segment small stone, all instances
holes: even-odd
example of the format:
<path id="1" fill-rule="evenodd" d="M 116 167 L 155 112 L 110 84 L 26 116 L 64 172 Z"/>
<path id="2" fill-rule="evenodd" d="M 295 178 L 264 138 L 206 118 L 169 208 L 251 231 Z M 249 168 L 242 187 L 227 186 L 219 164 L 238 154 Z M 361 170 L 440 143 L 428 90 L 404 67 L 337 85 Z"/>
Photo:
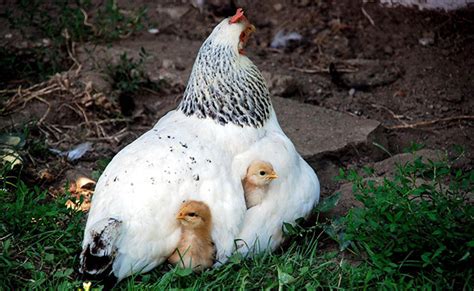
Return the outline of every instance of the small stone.
<path id="1" fill-rule="evenodd" d="M 434 40 L 430 38 L 421 38 L 420 37 L 419 42 L 422 46 L 428 46 L 433 44 L 434 42 Z"/>
<path id="2" fill-rule="evenodd" d="M 373 167 L 376 175 L 382 176 L 393 176 L 397 170 L 397 165 L 403 165 L 410 161 L 414 160 L 417 157 L 422 157 L 425 162 L 429 160 L 436 162 L 442 160 L 442 152 L 428 149 L 423 149 L 414 153 L 415 154 L 409 153 L 404 153 L 396 155 L 376 163 L 375 163 Z"/>
<path id="3" fill-rule="evenodd" d="M 178 57 L 175 61 L 175 64 L 174 65 L 177 70 L 184 71 L 186 68 L 187 67 L 183 64 L 185 63 L 182 58 Z"/>
<path id="4" fill-rule="evenodd" d="M 459 94 L 454 94 L 449 93 L 447 94 L 443 92 L 441 95 L 441 97 L 442 99 L 450 102 L 457 103 L 462 102 L 464 98 L 463 99 L 463 95 Z"/>
<path id="5" fill-rule="evenodd" d="M 387 45 L 388 46 L 384 46 L 384 49 L 383 47 L 385 54 L 390 55 L 394 54 L 393 53 L 393 49 L 392 47 Z"/>
<path id="6" fill-rule="evenodd" d="M 273 5 L 274 10 L 277 11 L 281 11 L 283 7 L 284 6 L 280 3 L 277 3 Z"/>
<path id="7" fill-rule="evenodd" d="M 297 81 L 295 77 L 288 75 L 273 75 L 272 77 L 271 75 L 270 89 L 272 93 L 272 94 L 283 97 L 290 97 L 295 95 L 302 90 L 300 87 L 300 83 Z"/>
<path id="8" fill-rule="evenodd" d="M 428 32 L 423 34 L 423 37 L 418 40 L 421 45 L 424 46 L 429 46 L 434 44 L 434 38 L 435 36 L 433 32 Z"/>
<path id="9" fill-rule="evenodd" d="M 332 52 L 332 54 L 341 55 L 348 55 L 350 52 L 349 39 L 343 36 L 337 35 L 335 36 L 334 36 L 331 42 L 331 47 L 329 48 Z"/>
<path id="10" fill-rule="evenodd" d="M 87 71 L 83 73 L 82 72 L 80 80 L 85 84 L 89 84 L 88 86 L 99 92 L 110 93 L 112 90 L 112 86 L 111 84 L 106 78 L 103 74 L 93 71 Z M 93 102 L 89 105 L 96 103 L 96 105 L 107 106 L 105 105 L 110 106 L 110 104 L 106 103 L 99 102 L 99 100 L 94 100 L 94 98 L 92 98 L 89 102 Z M 108 99 L 104 99 L 103 101 L 107 100 Z"/>
<path id="11" fill-rule="evenodd" d="M 353 97 L 355 95 L 356 91 L 354 88 L 351 88 L 348 93 L 350 97 Z"/>
<path id="12" fill-rule="evenodd" d="M 358 147 L 367 144 L 371 139 L 380 140 L 378 136 L 379 132 L 375 130 L 381 124 L 377 121 L 356 117 L 350 115 L 320 107 L 302 103 L 292 100 L 275 96 L 271 98 L 282 128 L 287 135 L 294 143 L 299 153 L 317 170 L 319 166 L 316 157 L 320 156 L 324 153 L 332 152 L 336 152 L 350 146 Z"/>
<path id="13" fill-rule="evenodd" d="M 298 0 L 294 1 L 297 6 L 301 7 L 305 7 L 309 5 L 311 1 L 312 0 Z"/>
<path id="14" fill-rule="evenodd" d="M 170 18 L 174 20 L 178 20 L 188 12 L 189 8 L 188 6 L 184 5 L 182 6 L 169 6 L 171 7 L 159 6 L 157 8 L 157 12 L 167 14 Z"/>
<path id="15" fill-rule="evenodd" d="M 360 59 L 354 59 L 343 61 L 348 65 L 357 67 L 358 71 L 341 75 L 341 80 L 345 85 L 345 86 L 357 89 L 361 89 L 391 84 L 397 80 L 401 76 L 402 72 L 397 66 L 397 64 L 387 61 Z"/>
<path id="16" fill-rule="evenodd" d="M 49 39 L 45 38 L 43 39 L 42 40 L 42 44 L 47 47 L 50 46 L 51 42 Z"/>
<path id="17" fill-rule="evenodd" d="M 449 57 L 447 56 L 451 55 L 451 51 L 447 49 L 443 49 L 442 48 L 441 53 L 444 57 Z"/>
<path id="18" fill-rule="evenodd" d="M 174 68 L 174 63 L 173 61 L 168 59 L 164 59 L 162 62 L 162 67 L 166 69 Z"/>
<path id="19" fill-rule="evenodd" d="M 293 49 L 297 47 L 302 41 L 303 37 L 300 33 L 296 32 L 286 32 L 282 30 L 279 30 L 275 35 L 273 38 L 271 44 L 270 42 L 270 47 L 276 49 Z"/>
<path id="20" fill-rule="evenodd" d="M 10 33 L 8 33 L 4 35 L 4 38 L 9 39 L 10 39 L 14 36 Z"/>
<path id="21" fill-rule="evenodd" d="M 158 34 L 159 33 L 159 29 L 155 28 L 152 28 L 148 29 L 148 32 L 151 34 Z"/>

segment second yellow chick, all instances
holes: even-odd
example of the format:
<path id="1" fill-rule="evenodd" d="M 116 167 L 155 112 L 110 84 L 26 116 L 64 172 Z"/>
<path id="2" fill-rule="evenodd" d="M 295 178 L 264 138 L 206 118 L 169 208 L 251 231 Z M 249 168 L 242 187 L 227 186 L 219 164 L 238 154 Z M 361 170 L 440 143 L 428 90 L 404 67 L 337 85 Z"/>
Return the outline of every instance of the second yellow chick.
<path id="1" fill-rule="evenodd" d="M 279 178 L 273 168 L 272 164 L 268 162 L 259 160 L 255 160 L 248 167 L 246 176 L 242 181 L 247 209 L 248 209 L 258 204 L 262 201 L 266 194 L 270 183 L 273 179 Z"/>

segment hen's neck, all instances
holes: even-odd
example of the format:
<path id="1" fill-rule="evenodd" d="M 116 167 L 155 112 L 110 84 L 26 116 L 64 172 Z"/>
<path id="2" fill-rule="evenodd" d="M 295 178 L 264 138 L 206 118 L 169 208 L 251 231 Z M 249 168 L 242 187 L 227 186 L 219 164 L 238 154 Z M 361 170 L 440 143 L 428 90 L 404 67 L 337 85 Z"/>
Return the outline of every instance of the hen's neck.
<path id="1" fill-rule="evenodd" d="M 222 125 L 230 123 L 243 127 L 249 126 L 256 127 L 261 127 L 270 116 L 271 108 L 271 103 L 268 89 L 262 76 L 258 69 L 248 58 L 240 56 L 229 47 L 224 45 L 213 44 L 212 39 L 208 39 L 201 48 L 196 59 L 189 81 L 178 109 L 188 116 L 194 115 L 200 118 L 210 118 Z"/>

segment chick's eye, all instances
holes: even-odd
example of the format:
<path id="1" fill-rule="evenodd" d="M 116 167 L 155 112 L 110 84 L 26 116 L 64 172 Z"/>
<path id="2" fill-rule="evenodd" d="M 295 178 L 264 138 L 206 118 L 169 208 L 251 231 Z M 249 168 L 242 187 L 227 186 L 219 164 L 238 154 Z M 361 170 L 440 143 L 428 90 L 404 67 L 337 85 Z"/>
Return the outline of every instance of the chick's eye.
<path id="1" fill-rule="evenodd" d="M 187 216 L 194 217 L 196 216 L 196 213 L 192 212 L 187 214 L 189 215 Z"/>
<path id="2" fill-rule="evenodd" d="M 267 173 L 265 171 L 261 171 L 258 173 L 262 176 L 263 176 Z"/>

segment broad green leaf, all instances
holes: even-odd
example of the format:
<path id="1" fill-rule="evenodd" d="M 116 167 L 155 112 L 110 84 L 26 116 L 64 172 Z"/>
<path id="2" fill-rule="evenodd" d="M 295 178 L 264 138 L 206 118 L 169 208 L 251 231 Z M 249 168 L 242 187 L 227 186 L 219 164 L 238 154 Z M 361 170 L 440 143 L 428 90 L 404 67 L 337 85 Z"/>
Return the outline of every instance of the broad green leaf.
<path id="1" fill-rule="evenodd" d="M 327 212 L 333 209 L 337 204 L 340 198 L 341 194 L 340 192 L 336 192 L 336 193 L 326 198 L 319 202 L 320 203 L 316 206 L 315 210 L 319 212 Z"/>
<path id="2" fill-rule="evenodd" d="M 278 272 L 278 278 L 280 285 L 287 284 L 288 284 L 294 281 L 295 279 L 294 277 L 278 268 L 277 270 Z"/>

